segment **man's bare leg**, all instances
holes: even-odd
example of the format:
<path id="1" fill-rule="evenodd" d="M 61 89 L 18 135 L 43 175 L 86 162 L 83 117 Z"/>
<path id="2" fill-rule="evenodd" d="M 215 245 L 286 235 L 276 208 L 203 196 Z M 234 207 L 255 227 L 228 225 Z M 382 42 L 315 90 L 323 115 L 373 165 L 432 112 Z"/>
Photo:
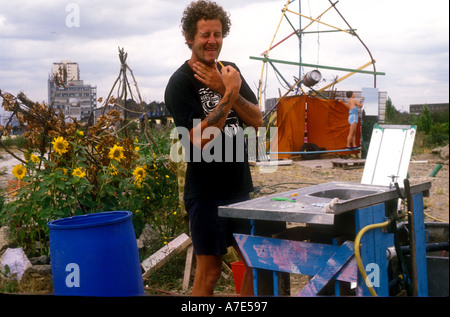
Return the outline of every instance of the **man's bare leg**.
<path id="1" fill-rule="evenodd" d="M 195 296 L 212 296 L 214 292 L 214 288 L 216 284 L 220 277 L 222 265 L 222 256 L 206 255 L 196 255 L 196 269 L 193 286 L 192 295 Z"/>

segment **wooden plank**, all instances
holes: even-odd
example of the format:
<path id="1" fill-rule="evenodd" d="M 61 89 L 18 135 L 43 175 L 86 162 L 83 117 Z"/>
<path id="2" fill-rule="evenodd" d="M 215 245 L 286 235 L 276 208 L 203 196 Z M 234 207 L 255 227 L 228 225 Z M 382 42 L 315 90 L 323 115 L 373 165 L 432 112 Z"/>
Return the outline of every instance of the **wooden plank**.
<path id="1" fill-rule="evenodd" d="M 319 271 L 327 262 L 330 257 L 338 251 L 340 247 L 331 245 L 277 239 L 239 234 L 235 234 L 235 238 L 240 249 L 248 265 L 256 269 L 263 269 L 281 272 L 309 275 L 312 276 L 316 275 Z M 336 279 L 348 282 L 356 282 L 357 278 L 356 269 L 356 262 L 351 261 L 346 268 L 335 277 Z"/>
<path id="2" fill-rule="evenodd" d="M 292 165 L 294 161 L 286 159 L 282 159 L 280 160 L 276 160 L 258 161 L 259 162 L 251 161 L 249 159 L 249 165 L 252 166 L 285 166 Z"/>
<path id="3" fill-rule="evenodd" d="M 145 272 L 143 276 L 144 279 L 149 277 L 151 273 L 163 266 L 170 258 L 179 253 L 189 246 L 192 242 L 190 238 L 184 233 L 179 236 L 166 245 L 156 252 L 142 262 L 141 265 Z"/>
<path id="4" fill-rule="evenodd" d="M 346 241 L 342 246 L 338 247 L 338 249 L 327 261 L 325 265 L 321 267 L 319 271 L 301 291 L 297 296 L 314 296 L 318 294 L 328 283 L 341 269 L 349 260 L 353 255 L 354 252 L 353 243 Z"/>
<path id="5" fill-rule="evenodd" d="M 334 168 L 335 167 L 339 167 L 345 169 L 350 169 L 363 168 L 365 164 L 365 160 L 351 160 L 341 159 L 337 159 L 332 161 L 331 162 Z"/>
<path id="6" fill-rule="evenodd" d="M 193 246 L 192 244 L 188 247 L 187 251 L 185 267 L 183 282 L 182 286 L 182 290 L 187 290 L 189 286 L 191 272 L 193 259 Z"/>

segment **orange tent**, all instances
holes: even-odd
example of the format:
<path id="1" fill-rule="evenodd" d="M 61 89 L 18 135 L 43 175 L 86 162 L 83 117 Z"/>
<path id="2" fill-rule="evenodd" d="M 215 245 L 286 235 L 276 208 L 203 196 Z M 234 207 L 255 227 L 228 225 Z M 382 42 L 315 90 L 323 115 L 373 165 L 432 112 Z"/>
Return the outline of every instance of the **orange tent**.
<path id="1" fill-rule="evenodd" d="M 346 141 L 349 131 L 350 126 L 348 122 L 348 116 L 349 110 L 342 101 L 334 100 L 328 100 L 301 95 L 303 96 L 282 97 L 277 107 L 278 148 L 278 152 L 299 152 L 304 144 L 306 135 L 307 143 L 313 143 L 318 147 L 327 150 L 337 150 L 346 148 Z M 357 146 L 360 146 L 360 129 L 358 126 L 357 131 Z M 278 158 L 289 158 L 293 154 L 280 154 Z"/>

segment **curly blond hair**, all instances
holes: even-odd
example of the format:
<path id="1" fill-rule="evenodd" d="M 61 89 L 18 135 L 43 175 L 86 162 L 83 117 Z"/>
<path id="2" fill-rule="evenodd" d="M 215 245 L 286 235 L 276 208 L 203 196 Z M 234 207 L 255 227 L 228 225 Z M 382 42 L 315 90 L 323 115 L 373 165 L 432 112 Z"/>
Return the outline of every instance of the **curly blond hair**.
<path id="1" fill-rule="evenodd" d="M 217 3 L 205 0 L 198 0 L 190 3 L 186 8 L 184 12 L 181 21 L 182 33 L 188 40 L 193 40 L 195 35 L 197 31 L 197 22 L 202 19 L 209 20 L 214 20 L 218 19 L 222 25 L 222 35 L 224 39 L 229 34 L 231 23 L 228 12 L 227 12 L 219 5 Z M 187 44 L 190 48 L 193 46 L 188 43 Z"/>

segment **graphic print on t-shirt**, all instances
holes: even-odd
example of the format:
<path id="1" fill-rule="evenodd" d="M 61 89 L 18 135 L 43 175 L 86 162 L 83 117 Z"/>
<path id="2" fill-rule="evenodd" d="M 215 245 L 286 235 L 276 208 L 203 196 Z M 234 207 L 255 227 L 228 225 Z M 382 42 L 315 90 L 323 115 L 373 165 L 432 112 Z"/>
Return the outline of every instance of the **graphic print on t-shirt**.
<path id="1" fill-rule="evenodd" d="M 203 110 L 206 116 L 210 114 L 217 106 L 222 98 L 222 96 L 218 93 L 213 91 L 208 88 L 200 88 L 198 94 L 199 94 Z M 239 126 L 239 121 L 237 116 L 235 112 L 231 110 L 226 120 L 223 130 L 224 133 L 231 137 L 237 133 Z"/>

